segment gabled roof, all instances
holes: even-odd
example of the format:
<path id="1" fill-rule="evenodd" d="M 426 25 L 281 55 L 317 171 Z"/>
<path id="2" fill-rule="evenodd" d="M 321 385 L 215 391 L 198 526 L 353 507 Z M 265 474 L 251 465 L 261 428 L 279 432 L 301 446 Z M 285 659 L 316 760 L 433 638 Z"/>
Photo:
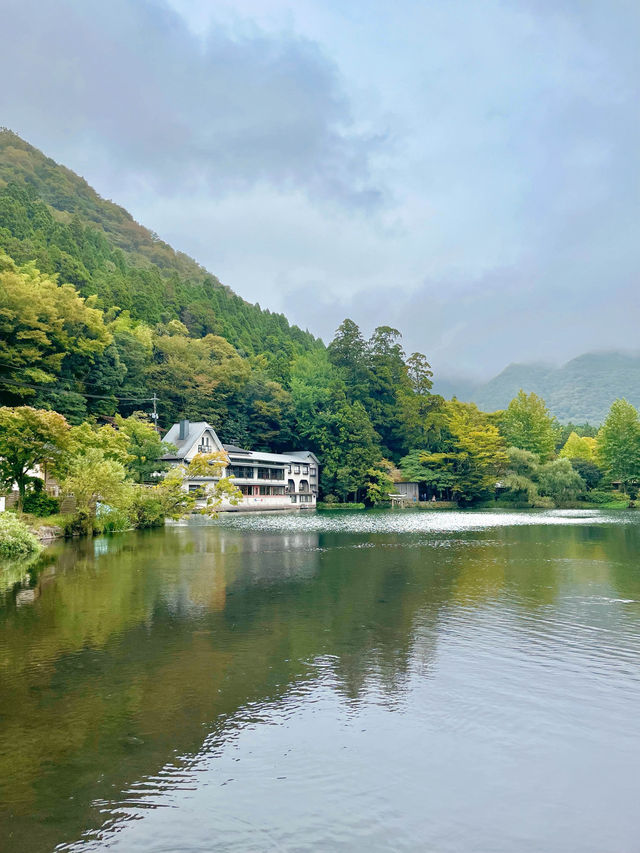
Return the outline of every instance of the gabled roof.
<path id="1" fill-rule="evenodd" d="M 179 439 L 180 429 L 180 423 L 174 423 L 162 440 L 177 447 L 177 452 L 172 452 L 161 457 L 166 460 L 177 460 L 184 459 L 196 443 L 207 430 L 211 432 L 213 436 L 218 448 L 222 446 L 216 433 L 212 426 L 206 422 L 189 422 L 187 437 L 184 439 Z"/>

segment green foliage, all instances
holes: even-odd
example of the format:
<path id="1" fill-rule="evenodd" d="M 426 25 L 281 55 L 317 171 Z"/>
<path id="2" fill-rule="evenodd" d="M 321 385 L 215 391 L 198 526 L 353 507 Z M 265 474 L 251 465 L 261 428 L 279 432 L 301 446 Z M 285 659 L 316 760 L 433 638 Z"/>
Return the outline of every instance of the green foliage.
<path id="1" fill-rule="evenodd" d="M 391 465 L 385 459 L 382 462 L 371 468 L 366 473 L 366 478 L 364 488 L 365 499 L 368 505 L 375 506 L 389 502 L 389 495 L 393 490 L 393 481 L 390 473 Z"/>
<path id="2" fill-rule="evenodd" d="M 433 470 L 427 462 L 423 461 L 424 456 L 424 452 L 419 450 L 413 450 L 399 461 L 399 467 L 406 481 L 411 482 L 427 483 L 432 481 Z"/>
<path id="3" fill-rule="evenodd" d="M 596 438 L 598 432 L 598 428 L 588 423 L 576 424 L 570 422 L 562 425 L 560 430 L 557 434 L 556 441 L 556 450 L 559 451 L 565 444 L 570 435 L 574 433 L 579 437 Z"/>
<path id="4" fill-rule="evenodd" d="M 319 412 L 313 422 L 302 425 L 301 430 L 310 441 L 312 449 L 318 453 L 321 459 L 321 484 L 324 492 L 337 494 L 344 502 L 350 495 L 355 501 L 366 480 L 367 471 L 380 460 L 380 452 L 376 434 L 364 406 L 359 402 L 349 403 L 342 391 L 337 391 L 330 400 L 326 409 Z"/>
<path id="5" fill-rule="evenodd" d="M 125 419 L 120 416 L 116 416 L 116 422 L 118 429 L 118 434 L 125 439 L 126 447 L 126 457 L 124 464 L 135 482 L 142 483 L 149 481 L 153 476 L 168 470 L 169 464 L 161 460 L 162 456 L 174 449 L 172 446 L 162 441 L 155 428 L 146 421 L 142 412 Z"/>
<path id="6" fill-rule="evenodd" d="M 521 389 L 518 394 L 510 403 L 502 415 L 500 422 L 500 430 L 507 444 L 535 453 L 542 462 L 549 460 L 553 455 L 556 441 L 557 425 L 549 413 L 543 400 L 534 393 L 527 394 Z"/>
<path id="7" fill-rule="evenodd" d="M 15 481 L 19 492 L 19 509 L 23 506 L 27 484 L 30 479 L 29 471 L 40 465 L 54 465 L 61 455 L 68 440 L 69 427 L 64 417 L 55 412 L 39 410 L 26 406 L 16 408 L 0 407 L 0 481 L 6 489 L 11 489 Z"/>
<path id="8" fill-rule="evenodd" d="M 589 461 L 593 461 L 595 456 L 596 446 L 596 439 L 592 437 L 581 437 L 574 431 L 572 431 L 558 454 L 560 458 L 575 459 L 581 459 Z"/>
<path id="9" fill-rule="evenodd" d="M 99 502 L 125 513 L 131 500 L 132 492 L 132 485 L 126 478 L 126 470 L 122 463 L 106 456 L 104 451 L 98 448 L 92 447 L 71 458 L 67 467 L 67 475 L 61 484 L 64 493 L 75 497 L 77 506 L 77 514 L 86 521 L 85 532 L 92 533 L 95 527 L 96 506 Z"/>
<path id="10" fill-rule="evenodd" d="M 353 502 L 343 503 L 339 502 L 335 496 L 329 495 L 326 500 L 322 502 L 318 502 L 317 506 L 319 509 L 332 511 L 335 510 L 363 510 L 367 507 L 364 503 L 358 502 Z M 332 502 L 327 499 L 331 497 L 335 499 Z"/>
<path id="11" fill-rule="evenodd" d="M 530 451 L 511 446 L 507 451 L 508 464 L 505 474 L 501 481 L 503 500 L 519 505 L 538 506 L 545 505 L 545 501 L 541 501 L 538 489 L 538 479 L 540 467 L 537 455 Z"/>
<path id="12" fill-rule="evenodd" d="M 139 486 L 134 489 L 128 510 L 133 527 L 142 529 L 163 526 L 167 518 L 177 519 L 193 509 L 195 502 L 193 496 L 184 491 L 182 487 L 182 478 L 168 477 L 153 486 Z"/>
<path id="13" fill-rule="evenodd" d="M 575 502 L 579 494 L 585 491 L 585 482 L 575 470 L 568 459 L 558 459 L 544 465 L 540 469 L 538 478 L 540 493 L 552 499 L 556 506 L 565 506 Z"/>
<path id="14" fill-rule="evenodd" d="M 6 558 L 13 558 L 27 556 L 38 552 L 42 548 L 37 539 L 22 520 L 11 512 L 1 512 L 0 517 L 0 556 Z"/>
<path id="15" fill-rule="evenodd" d="M 585 498 L 589 503 L 592 503 L 598 506 L 602 506 L 616 503 L 620 498 L 620 493 L 604 490 L 592 489 L 586 493 Z"/>
<path id="16" fill-rule="evenodd" d="M 493 495 L 497 481 L 506 467 L 507 457 L 503 440 L 496 426 L 491 423 L 490 419 L 473 404 L 467 404 L 452 400 L 444 404 L 445 420 L 441 448 L 438 452 L 422 451 L 419 462 L 431 472 L 431 477 L 419 478 L 432 486 L 440 498 L 456 500 L 464 504 L 478 502 Z M 407 461 L 405 470 L 415 467 L 413 461 Z"/>
<path id="17" fill-rule="evenodd" d="M 597 458 L 611 481 L 620 481 L 628 494 L 640 480 L 640 422 L 637 410 L 628 401 L 621 399 L 614 402 L 597 438 Z"/>
<path id="18" fill-rule="evenodd" d="M 595 462 L 579 458 L 572 458 L 570 461 L 574 469 L 583 480 L 588 491 L 594 489 L 601 482 L 603 475 L 602 471 Z"/>
<path id="19" fill-rule="evenodd" d="M 32 262 L 19 268 L 12 259 L 0 251 L 0 365 L 8 396 L 36 397 L 36 389 L 28 386 L 52 383 L 59 377 L 73 377 L 74 372 L 88 372 L 96 357 L 101 354 L 111 342 L 111 337 L 103 321 L 102 312 L 96 309 L 95 301 L 82 299 L 71 284 L 58 284 L 54 277 L 41 274 Z M 21 391 L 13 383 L 16 378 L 25 384 Z"/>
<path id="20" fill-rule="evenodd" d="M 42 479 L 34 477 L 29 484 L 27 492 L 24 498 L 22 509 L 24 513 L 30 514 L 39 517 L 47 517 L 58 513 L 60 508 L 60 501 L 56 498 L 48 495 L 44 488 L 44 483 Z"/>

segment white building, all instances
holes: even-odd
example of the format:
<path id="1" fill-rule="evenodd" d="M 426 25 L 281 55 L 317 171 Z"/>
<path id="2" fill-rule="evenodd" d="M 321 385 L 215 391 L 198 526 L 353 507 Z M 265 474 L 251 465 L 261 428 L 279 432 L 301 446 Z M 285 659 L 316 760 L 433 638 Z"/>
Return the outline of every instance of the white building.
<path id="1" fill-rule="evenodd" d="M 242 500 L 235 506 L 225 502 L 220 507 L 220 511 L 235 511 L 315 508 L 319 481 L 319 461 L 311 451 L 295 451 L 278 454 L 256 451 L 250 451 L 231 445 L 222 445 L 213 427 L 206 422 L 193 422 L 183 420 L 172 426 L 164 437 L 164 441 L 176 446 L 177 451 L 162 458 L 176 464 L 187 464 L 199 453 L 225 452 L 229 463 L 221 475 L 231 477 L 242 493 Z M 200 492 L 214 482 L 216 477 L 188 479 L 184 487 L 194 492 Z"/>

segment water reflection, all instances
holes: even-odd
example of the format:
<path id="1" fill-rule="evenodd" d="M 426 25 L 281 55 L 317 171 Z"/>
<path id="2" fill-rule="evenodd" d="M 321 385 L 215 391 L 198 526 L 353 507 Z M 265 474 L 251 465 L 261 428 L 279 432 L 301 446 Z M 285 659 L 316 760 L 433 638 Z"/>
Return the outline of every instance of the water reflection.
<path id="1" fill-rule="evenodd" d="M 412 752 L 428 743 L 435 757 L 455 756 L 458 772 L 509 773 L 498 765 L 523 737 L 527 751 L 541 745 L 539 728 L 569 741 L 578 730 L 594 741 L 594 725 L 615 722 L 617 739 L 632 741 L 636 722 L 629 709 L 640 697 L 637 662 L 640 650 L 639 529 L 634 517 L 599 515 L 587 525 L 584 514 L 443 514 L 370 514 L 327 519 L 320 516 L 234 517 L 214 526 L 192 525 L 51 547 L 30 580 L 5 584 L 0 617 L 0 833 L 10 851 L 45 851 L 160 804 L 173 804 L 185 813 L 156 817 L 150 834 L 124 835 L 120 849 L 248 849 L 248 837 L 238 826 L 258 796 L 277 811 L 281 798 L 268 761 L 283 764 L 288 744 L 305 743 L 294 759 L 298 793 L 286 788 L 292 803 L 304 792 L 337 814 L 333 841 L 310 818 L 288 836 L 273 816 L 257 822 L 282 849 L 359 848 L 348 835 L 389 850 L 391 809 L 400 809 L 396 849 L 424 849 L 424 803 L 408 814 L 414 786 L 424 781 L 425 765 L 416 766 Z M 199 821 L 208 840 L 186 829 L 213 777 L 218 791 L 225 773 L 238 780 L 238 760 L 243 759 L 242 786 L 230 811 L 226 795 L 215 794 L 221 811 Z M 338 805 L 368 776 L 384 775 L 387 785 L 362 793 L 354 816 Z M 440 833 L 454 820 L 455 802 L 441 803 Z M 157 831 L 178 832 L 176 846 L 154 846 Z M 496 755 L 473 755 L 483 738 L 495 742 Z M 466 849 L 443 835 L 438 849 Z M 506 794 L 494 781 L 495 796 Z"/>

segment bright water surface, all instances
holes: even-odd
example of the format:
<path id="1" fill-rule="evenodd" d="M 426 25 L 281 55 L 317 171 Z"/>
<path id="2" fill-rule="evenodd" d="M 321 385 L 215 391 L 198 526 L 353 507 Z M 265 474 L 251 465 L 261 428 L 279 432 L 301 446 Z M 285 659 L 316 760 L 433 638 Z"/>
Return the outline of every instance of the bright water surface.
<path id="1" fill-rule="evenodd" d="M 640 518 L 632 513 L 474 513 L 397 511 L 380 513 L 225 516 L 217 522 L 52 546 L 38 562 L 26 587 L 17 568 L 0 575 L 0 845 L 2 853 L 111 851 L 143 853 L 211 851 L 414 851 L 498 853 L 628 853 L 640 851 Z"/>

